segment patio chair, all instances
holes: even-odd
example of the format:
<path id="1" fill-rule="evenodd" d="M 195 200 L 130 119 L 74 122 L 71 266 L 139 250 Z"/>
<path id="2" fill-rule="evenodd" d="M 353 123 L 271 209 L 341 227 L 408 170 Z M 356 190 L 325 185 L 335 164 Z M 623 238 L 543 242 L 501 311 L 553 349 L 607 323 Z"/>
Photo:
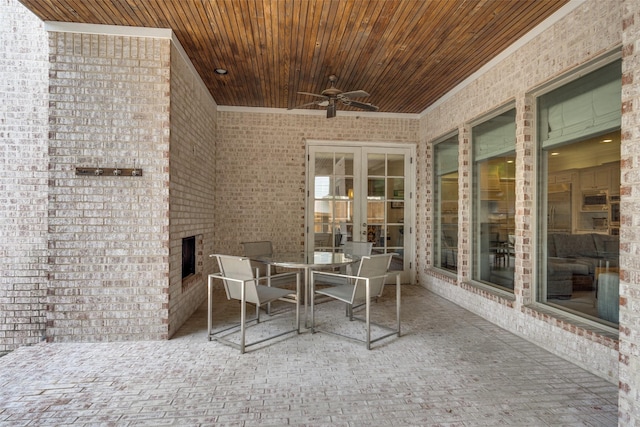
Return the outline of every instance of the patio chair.
<path id="1" fill-rule="evenodd" d="M 243 253 L 245 257 L 252 258 L 263 256 L 269 257 L 273 255 L 273 249 L 272 242 L 267 240 L 263 241 L 257 241 L 241 242 L 243 249 Z M 259 276 L 267 276 L 269 267 L 266 264 L 255 261 L 251 261 L 252 266 L 259 271 Z M 270 273 L 277 274 L 275 267 Z"/>
<path id="2" fill-rule="evenodd" d="M 367 256 L 371 254 L 373 242 L 357 242 L 349 241 L 344 244 L 343 251 L 344 254 L 353 256 L 357 260 L 353 263 L 341 268 L 332 270 L 333 272 L 348 275 L 352 275 L 354 271 L 357 271 L 359 266 L 359 258 L 363 256 Z M 348 280 L 343 277 L 327 276 L 322 278 L 322 285 L 339 285 L 348 283 Z"/>
<path id="3" fill-rule="evenodd" d="M 365 343 L 368 350 L 372 343 L 393 335 L 400 337 L 401 333 L 401 288 L 399 271 L 396 277 L 396 324 L 395 328 L 371 322 L 371 299 L 382 292 L 388 272 L 393 253 L 373 255 L 362 257 L 356 276 L 322 271 L 312 271 L 311 284 L 311 332 L 316 333 L 314 302 L 315 294 L 326 296 L 346 303 L 348 308 L 349 320 L 361 320 L 365 322 L 366 327 L 364 340 L 327 330 L 321 331 Z M 315 290 L 315 280 L 328 276 L 333 276 L 347 279 L 349 283 Z M 353 306 L 359 303 L 365 303 L 365 318 L 361 319 L 353 316 Z M 387 332 L 373 339 L 371 337 L 371 328 L 372 324 Z"/>
<path id="4" fill-rule="evenodd" d="M 273 254 L 273 246 L 271 241 L 264 240 L 262 241 L 254 241 L 242 242 L 244 256 L 251 259 L 252 268 L 256 271 L 256 277 L 267 277 L 265 285 L 280 287 L 288 285 L 291 283 L 287 275 L 282 276 L 278 275 L 284 271 L 278 271 L 275 266 L 273 266 L 254 260 L 259 257 L 271 257 Z M 271 315 L 271 306 L 269 302 L 266 307 L 266 312 Z"/>
<path id="5" fill-rule="evenodd" d="M 278 276 L 286 276 L 291 279 L 295 277 L 296 289 L 292 290 L 266 286 L 258 283 L 268 278 L 254 276 L 254 270 L 251 265 L 249 258 L 234 256 L 214 254 L 217 259 L 220 272 L 209 275 L 208 286 L 208 334 L 209 340 L 216 340 L 237 348 L 243 353 L 247 347 L 293 332 L 300 333 L 300 276 L 298 272 L 284 273 Z M 246 342 L 246 324 L 255 321 L 260 324 L 260 308 L 264 305 L 277 300 L 283 301 L 295 304 L 296 321 L 294 329 L 283 331 L 252 342 Z M 213 284 L 216 279 L 223 282 L 226 295 L 229 300 L 234 299 L 240 301 L 240 323 L 214 332 L 212 323 L 213 301 Z M 256 318 L 246 319 L 246 303 L 254 304 L 256 308 Z M 229 334 L 235 333 L 240 327 L 240 343 L 233 342 L 226 338 Z"/>

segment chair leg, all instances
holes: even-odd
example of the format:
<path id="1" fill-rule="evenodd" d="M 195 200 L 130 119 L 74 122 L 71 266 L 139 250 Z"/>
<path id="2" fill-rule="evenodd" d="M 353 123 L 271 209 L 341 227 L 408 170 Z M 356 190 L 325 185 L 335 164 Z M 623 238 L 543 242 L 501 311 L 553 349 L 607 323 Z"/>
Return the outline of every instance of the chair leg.
<path id="1" fill-rule="evenodd" d="M 209 276 L 208 281 L 208 301 L 207 320 L 208 332 L 209 341 L 211 341 L 212 323 L 212 310 L 213 296 L 212 298 L 213 277 Z"/>
<path id="2" fill-rule="evenodd" d="M 246 311 L 245 288 L 245 283 L 243 283 L 241 293 L 241 329 L 240 350 L 241 354 L 245 354 L 245 342 L 246 320 Z"/>
<path id="3" fill-rule="evenodd" d="M 315 333 L 314 328 L 315 323 L 314 314 L 314 305 L 315 307 L 314 301 L 315 287 L 314 283 L 312 283 L 309 296 L 310 298 L 309 302 L 310 310 L 310 316 L 311 324 L 310 329 L 312 334 Z M 305 300 L 307 297 L 307 295 L 305 295 Z M 307 326 L 306 323 L 305 326 Z"/>
<path id="4" fill-rule="evenodd" d="M 370 342 L 371 338 L 370 317 L 370 293 L 369 278 L 366 281 L 366 294 L 365 292 L 366 297 L 365 306 L 366 312 L 365 316 L 366 320 L 366 344 L 367 350 L 371 350 L 371 346 Z"/>
<path id="5" fill-rule="evenodd" d="M 400 337 L 401 335 L 401 285 L 400 274 L 396 274 L 396 298 L 397 326 L 397 336 Z"/>

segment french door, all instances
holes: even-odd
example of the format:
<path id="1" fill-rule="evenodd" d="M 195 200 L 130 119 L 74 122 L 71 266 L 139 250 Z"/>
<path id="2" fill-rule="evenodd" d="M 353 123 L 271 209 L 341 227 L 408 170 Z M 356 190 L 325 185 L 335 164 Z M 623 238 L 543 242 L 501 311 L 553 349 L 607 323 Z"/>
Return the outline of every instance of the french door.
<path id="1" fill-rule="evenodd" d="M 412 257 L 414 244 L 413 227 L 414 214 L 413 201 L 413 181 L 412 146 L 384 146 L 356 145 L 350 146 L 308 142 L 308 162 L 306 244 L 307 249 L 339 252 L 347 241 L 372 242 L 372 253 L 394 253 L 391 269 L 403 273 L 403 283 L 412 282 Z"/>

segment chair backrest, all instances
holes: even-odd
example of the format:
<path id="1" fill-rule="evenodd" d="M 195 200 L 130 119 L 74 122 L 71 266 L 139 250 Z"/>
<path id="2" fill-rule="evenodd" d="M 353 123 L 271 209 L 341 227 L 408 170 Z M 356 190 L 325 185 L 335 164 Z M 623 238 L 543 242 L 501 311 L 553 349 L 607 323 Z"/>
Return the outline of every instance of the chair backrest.
<path id="1" fill-rule="evenodd" d="M 244 256 L 250 257 L 263 255 L 267 256 L 271 256 L 273 253 L 272 241 L 254 241 L 252 242 L 242 242 L 241 244 L 243 247 Z"/>
<path id="2" fill-rule="evenodd" d="M 251 242 L 240 242 L 243 247 L 244 257 L 268 256 L 273 256 L 273 247 L 271 241 L 253 241 Z M 256 262 L 251 261 L 251 264 L 254 269 L 258 269 L 260 277 L 263 277 L 267 275 L 267 267 L 264 263 Z"/>
<path id="3" fill-rule="evenodd" d="M 344 244 L 343 251 L 345 254 L 359 256 L 367 256 L 371 254 L 373 243 L 371 242 L 363 242 L 349 241 Z"/>
<path id="4" fill-rule="evenodd" d="M 252 280 L 246 284 L 245 291 L 245 301 L 252 303 L 259 304 L 258 294 L 256 287 L 256 281 L 250 279 L 255 279 L 250 260 L 242 257 L 225 255 L 216 255 L 221 275 L 225 278 L 236 279 L 234 280 L 223 280 L 228 299 L 234 299 L 241 300 L 241 294 L 243 283 L 236 281 L 237 280 Z"/>
<path id="5" fill-rule="evenodd" d="M 390 265 L 394 253 L 390 253 L 386 254 L 382 254 L 366 256 L 362 256 L 357 276 L 369 278 L 377 277 L 375 279 L 370 280 L 370 296 L 372 297 L 380 295 L 384 286 L 386 275 Z M 366 282 L 362 279 L 357 279 L 355 285 L 352 301 L 358 300 L 366 298 Z"/>

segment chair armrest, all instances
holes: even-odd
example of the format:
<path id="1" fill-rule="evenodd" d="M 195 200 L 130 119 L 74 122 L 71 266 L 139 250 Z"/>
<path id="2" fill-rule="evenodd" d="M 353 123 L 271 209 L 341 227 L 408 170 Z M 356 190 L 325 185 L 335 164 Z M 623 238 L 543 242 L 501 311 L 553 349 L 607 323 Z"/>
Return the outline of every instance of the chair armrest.
<path id="1" fill-rule="evenodd" d="M 359 276 L 328 272 L 322 271 L 318 271 L 312 270 L 312 278 L 313 280 L 313 276 L 318 275 L 331 276 L 350 279 L 370 280 L 374 279 L 386 277 L 388 274 L 387 272 L 383 275 L 371 277 L 363 277 Z"/>
<path id="2" fill-rule="evenodd" d="M 273 275 L 269 276 L 261 276 L 256 280 L 260 281 L 264 281 L 276 279 L 278 278 L 293 277 L 295 276 L 298 277 L 300 276 L 300 272 L 295 272 L 291 271 L 293 272 L 286 272 Z"/>

